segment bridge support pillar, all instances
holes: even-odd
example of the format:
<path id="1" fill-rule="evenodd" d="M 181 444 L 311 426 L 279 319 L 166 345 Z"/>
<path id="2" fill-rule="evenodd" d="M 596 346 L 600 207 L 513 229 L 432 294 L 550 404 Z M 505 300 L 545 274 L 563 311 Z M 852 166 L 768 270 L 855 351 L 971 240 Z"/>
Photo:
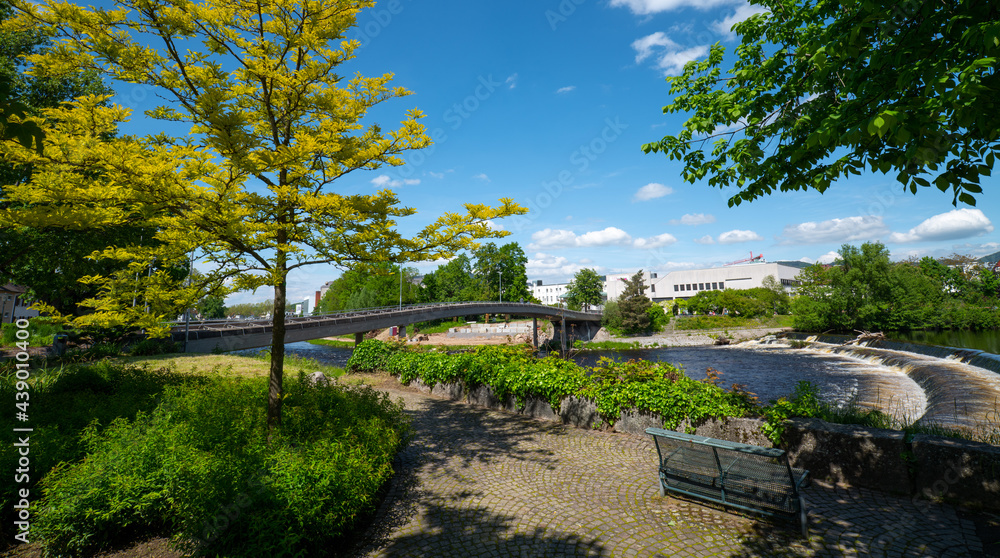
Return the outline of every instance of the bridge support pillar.
<path id="1" fill-rule="evenodd" d="M 533 343 L 533 347 L 537 350 L 539 345 L 538 340 L 538 328 L 537 317 L 532 317 L 532 321 Z"/>
<path id="2" fill-rule="evenodd" d="M 565 317 L 562 317 L 561 322 L 561 349 L 564 355 L 567 351 L 567 344 L 566 325 L 566 321 Z"/>
<path id="3" fill-rule="evenodd" d="M 355 335 L 355 349 L 364 339 L 364 332 L 356 332 Z"/>

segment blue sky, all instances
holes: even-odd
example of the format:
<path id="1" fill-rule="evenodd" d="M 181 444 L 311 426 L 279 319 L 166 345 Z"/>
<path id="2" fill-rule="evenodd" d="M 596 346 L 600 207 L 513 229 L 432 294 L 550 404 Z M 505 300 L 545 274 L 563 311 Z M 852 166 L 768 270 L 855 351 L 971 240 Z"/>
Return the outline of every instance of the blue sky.
<path id="1" fill-rule="evenodd" d="M 552 283 L 568 281 L 579 268 L 590 267 L 601 273 L 673 270 L 715 266 L 762 252 L 767 260 L 828 261 L 841 244 L 883 241 L 896 258 L 957 253 L 979 256 L 1000 250 L 1000 232 L 995 230 L 997 178 L 987 178 L 976 208 L 951 206 L 951 196 L 929 188 L 910 195 L 889 176 L 873 172 L 836 183 L 827 193 L 784 192 L 735 208 L 726 206 L 732 192 L 682 181 L 679 162 L 641 152 L 641 145 L 678 131 L 685 115 L 663 115 L 662 107 L 671 102 L 664 76 L 678 71 L 684 62 L 706 55 L 710 45 L 719 41 L 731 51 L 737 44 L 728 27 L 757 9 L 740 0 L 519 0 L 496 2 L 386 0 L 360 15 L 354 35 L 363 45 L 344 72 L 371 75 L 394 72 L 394 83 L 415 93 L 380 106 L 370 116 L 387 127 L 397 124 L 406 109 L 418 108 L 427 114 L 423 121 L 436 144 L 406 157 L 408 165 L 344 177 L 339 193 L 369 193 L 388 186 L 420 213 L 400 223 L 405 231 L 415 231 L 445 211 L 460 211 L 462 203 L 494 203 L 502 196 L 532 208 L 527 216 L 497 223 L 513 235 L 495 242 L 519 242 L 529 259 L 528 278 Z M 340 273 L 332 267 L 311 266 L 290 276 L 289 300 L 300 300 Z M 271 298 L 269 290 L 230 296 L 229 303 Z M 417 264 L 421 271 L 433 271 L 441 262 Z"/>

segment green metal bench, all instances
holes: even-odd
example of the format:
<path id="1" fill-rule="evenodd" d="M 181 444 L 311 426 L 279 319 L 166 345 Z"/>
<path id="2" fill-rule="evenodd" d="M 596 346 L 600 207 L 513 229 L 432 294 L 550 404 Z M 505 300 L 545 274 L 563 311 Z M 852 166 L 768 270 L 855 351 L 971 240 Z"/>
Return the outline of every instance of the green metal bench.
<path id="1" fill-rule="evenodd" d="M 785 451 L 653 428 L 647 428 L 646 433 L 652 435 L 658 452 L 660 488 L 661 495 L 666 496 L 668 491 L 774 517 L 782 517 L 800 521 L 803 538 L 809 536 L 805 500 L 801 492 L 809 471 L 790 467 Z"/>

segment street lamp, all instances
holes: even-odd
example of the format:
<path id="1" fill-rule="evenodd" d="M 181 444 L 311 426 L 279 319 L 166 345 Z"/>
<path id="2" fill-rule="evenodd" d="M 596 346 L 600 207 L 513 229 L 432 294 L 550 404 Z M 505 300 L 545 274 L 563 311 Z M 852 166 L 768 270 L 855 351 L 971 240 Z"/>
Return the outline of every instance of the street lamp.
<path id="1" fill-rule="evenodd" d="M 500 269 L 499 272 L 499 302 L 503 303 L 502 302 L 502 269 Z"/>
<path id="2" fill-rule="evenodd" d="M 400 280 L 399 299 L 399 308 L 401 311 L 402 305 L 402 289 L 403 281 L 402 262 L 400 262 L 399 267 Z"/>

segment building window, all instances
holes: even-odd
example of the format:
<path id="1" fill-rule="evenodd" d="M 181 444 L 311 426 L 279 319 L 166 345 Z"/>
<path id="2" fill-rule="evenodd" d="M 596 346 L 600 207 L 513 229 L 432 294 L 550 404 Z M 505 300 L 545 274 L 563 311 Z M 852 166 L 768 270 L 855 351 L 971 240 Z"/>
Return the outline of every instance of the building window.
<path id="1" fill-rule="evenodd" d="M 717 282 L 713 282 L 712 284 L 712 288 L 713 290 L 717 290 L 718 288 L 718 284 Z"/>
<path id="2" fill-rule="evenodd" d="M 650 287 L 651 293 L 655 293 L 655 285 L 651 285 Z"/>
<path id="3" fill-rule="evenodd" d="M 724 290 L 725 289 L 724 284 L 724 282 L 719 282 L 719 288 L 720 290 Z"/>
<path id="4" fill-rule="evenodd" d="M 677 292 L 680 290 L 679 287 L 679 285 L 675 284 L 674 287 L 674 291 Z"/>
<path id="5" fill-rule="evenodd" d="M 704 283 L 699 283 L 699 290 L 704 290 Z"/>

